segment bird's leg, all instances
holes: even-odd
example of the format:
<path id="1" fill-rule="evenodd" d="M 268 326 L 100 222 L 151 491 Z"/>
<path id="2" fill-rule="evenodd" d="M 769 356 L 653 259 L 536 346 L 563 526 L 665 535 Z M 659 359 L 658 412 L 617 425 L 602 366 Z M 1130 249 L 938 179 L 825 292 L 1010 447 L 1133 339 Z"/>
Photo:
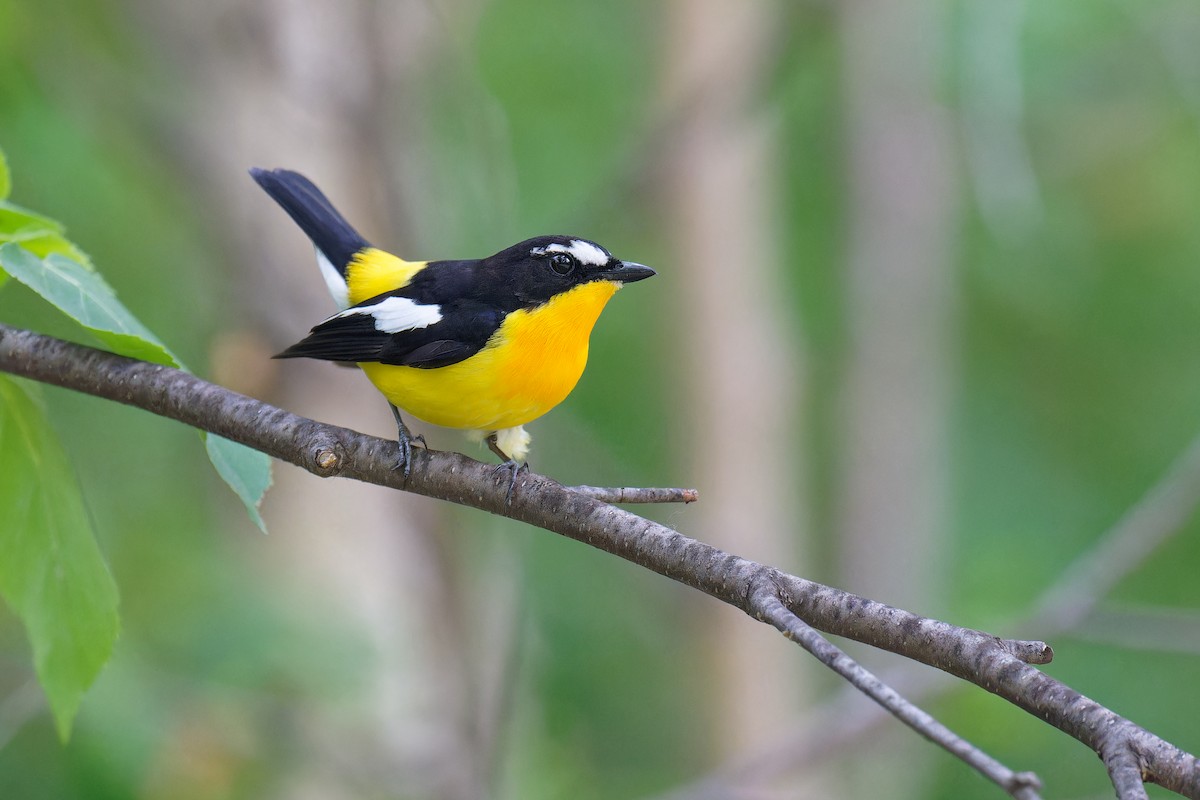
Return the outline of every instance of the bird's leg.
<path id="1" fill-rule="evenodd" d="M 497 433 L 493 432 L 486 437 L 485 442 L 487 446 L 494 454 L 505 462 L 516 462 L 501 449 L 498 444 Z"/>
<path id="2" fill-rule="evenodd" d="M 499 447 L 496 432 L 492 432 L 486 437 L 485 441 L 489 449 L 498 457 L 504 461 L 493 470 L 497 475 L 503 471 L 507 471 L 509 475 L 509 483 L 506 495 L 506 506 L 511 505 L 512 494 L 517 477 L 521 470 L 528 470 L 528 462 L 522 465 L 508 455 Z"/>
<path id="3" fill-rule="evenodd" d="M 406 482 L 410 474 L 411 468 L 411 448 L 414 443 L 419 443 L 422 447 L 427 448 L 423 435 L 413 437 L 402 419 L 398 407 L 388 402 L 397 426 L 397 441 L 399 448 L 399 458 L 393 469 L 401 469 Z"/>

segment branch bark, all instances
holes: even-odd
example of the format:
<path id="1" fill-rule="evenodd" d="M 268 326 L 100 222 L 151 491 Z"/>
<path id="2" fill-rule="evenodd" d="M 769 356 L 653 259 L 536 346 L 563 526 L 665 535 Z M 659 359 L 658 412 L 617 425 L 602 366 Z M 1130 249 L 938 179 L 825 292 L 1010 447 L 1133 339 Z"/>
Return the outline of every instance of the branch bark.
<path id="1" fill-rule="evenodd" d="M 726 553 L 659 524 L 574 491 L 542 475 L 522 472 L 508 504 L 505 480 L 497 480 L 493 467 L 456 453 L 416 450 L 408 484 L 392 466 L 397 459 L 396 443 L 303 418 L 171 368 L 135 360 L 0 324 L 0 370 L 141 408 L 242 443 L 322 477 L 346 477 L 453 502 L 519 520 L 594 546 L 715 597 L 760 620 L 787 620 L 780 607 L 807 626 L 883 649 L 937 668 L 982 687 L 1056 727 L 1091 748 L 1103 760 L 1121 797 L 1144 797 L 1143 780 L 1200 800 L 1200 760 L 1033 667 L 1050 661 L 1053 653 L 1045 643 L 1009 640 L 927 618 Z M 1029 777 L 1019 772 L 1012 789 L 1030 789 Z"/>

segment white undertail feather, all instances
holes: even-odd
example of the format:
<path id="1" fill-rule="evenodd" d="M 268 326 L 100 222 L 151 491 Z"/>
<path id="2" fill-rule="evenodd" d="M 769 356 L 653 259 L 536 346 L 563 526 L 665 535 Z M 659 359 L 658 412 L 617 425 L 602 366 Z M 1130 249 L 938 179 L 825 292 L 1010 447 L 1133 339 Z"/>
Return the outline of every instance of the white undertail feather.
<path id="1" fill-rule="evenodd" d="M 530 449 L 531 435 L 521 426 L 514 427 L 495 431 L 498 448 L 516 462 L 522 462 L 526 460 Z M 464 434 L 468 440 L 477 443 L 482 443 L 491 432 L 479 430 L 465 430 Z"/>
<path id="2" fill-rule="evenodd" d="M 501 451 L 505 453 L 513 460 L 519 462 L 525 461 L 530 449 L 531 437 L 522 425 L 496 431 L 497 445 Z"/>
<path id="3" fill-rule="evenodd" d="M 345 280 L 326 255 L 318 248 L 314 247 L 317 261 L 326 284 L 339 309 L 345 309 L 349 307 L 348 287 Z"/>

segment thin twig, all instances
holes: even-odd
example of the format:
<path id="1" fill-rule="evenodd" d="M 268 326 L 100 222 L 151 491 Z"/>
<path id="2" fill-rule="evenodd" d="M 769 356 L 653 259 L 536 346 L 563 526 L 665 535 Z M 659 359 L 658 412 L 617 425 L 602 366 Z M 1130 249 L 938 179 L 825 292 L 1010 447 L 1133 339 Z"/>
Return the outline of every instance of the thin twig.
<path id="1" fill-rule="evenodd" d="M 863 740 L 890 721 L 888 712 L 881 706 L 864 697 L 856 687 L 847 686 L 825 701 L 806 711 L 804 722 L 780 733 L 766 746 L 745 753 L 720 765 L 709 773 L 645 800 L 722 800 L 745 793 L 751 794 L 754 788 L 772 785 L 789 775 L 801 776 L 847 752 L 861 752 Z M 901 689 L 908 698 L 936 695 L 932 688 L 944 688 L 946 684 L 961 685 L 944 673 L 918 669 L 919 665 L 910 664 L 911 669 L 890 671 L 907 684 Z M 885 683 L 897 687 L 895 680 L 886 679 Z"/>
<path id="2" fill-rule="evenodd" d="M 1143 565 L 1149 556 L 1182 530 L 1200 503 L 1200 436 L 1196 436 L 1141 498 L 1083 554 L 1070 564 L 1033 604 L 1033 612 L 1006 627 L 1011 630 L 1036 631 L 1047 639 L 1068 631 L 1083 639 L 1127 647 L 1190 653 L 1200 652 L 1200 635 L 1193 636 L 1188 632 L 1199 629 L 1195 621 L 1184 614 L 1174 620 L 1174 633 L 1167 633 L 1162 622 L 1168 610 L 1138 621 L 1121 618 L 1121 611 L 1099 612 L 1095 609 L 1117 583 Z M 680 791 L 670 793 L 670 798 L 699 798 L 723 796 L 726 788 L 751 778 L 765 783 L 785 769 L 799 771 L 830 753 L 829 742 L 851 742 L 873 730 L 886 719 L 879 706 L 853 703 L 858 694 L 847 689 L 812 713 L 813 720 L 794 731 L 767 752 L 748 755 L 722 767 Z M 924 698 L 945 692 L 952 684 L 908 666 L 892 671 L 887 681 L 910 697 Z M 1119 637 L 1106 632 L 1121 629 Z"/>
<path id="3" fill-rule="evenodd" d="M 1102 757 L 1119 800 L 1148 800 L 1148 796 L 1143 780 L 1138 760 L 1133 751 L 1121 742 L 1109 752 L 1102 753 Z"/>
<path id="4" fill-rule="evenodd" d="M 953 732 L 926 712 L 910 702 L 868 670 L 859 664 L 787 609 L 772 591 L 758 591 L 750 602 L 758 611 L 759 618 L 767 621 L 823 663 L 906 725 L 966 763 L 1018 800 L 1039 800 L 1042 783 L 1033 772 L 1015 772 Z"/>
<path id="5" fill-rule="evenodd" d="M 575 492 L 599 501 L 612 504 L 644 504 L 677 503 L 691 504 L 699 499 L 698 489 L 690 488 L 661 488 L 599 487 L 584 485 L 566 487 Z"/>
<path id="6" fill-rule="evenodd" d="M 923 617 L 726 553 L 645 518 L 574 492 L 542 475 L 522 473 L 508 503 L 508 480 L 497 480 L 494 468 L 456 453 L 416 450 L 410 479 L 392 469 L 397 459 L 397 443 L 309 420 L 206 382 L 187 373 L 0 325 L 0 370 L 143 408 L 244 444 L 325 477 L 347 477 L 465 505 L 532 524 L 591 545 L 673 579 L 754 615 L 751 599 L 769 585 L 781 604 L 812 628 L 860 641 L 938 668 L 982 687 L 1058 728 L 1099 753 L 1134 753 L 1143 779 L 1200 800 L 1200 760 L 1052 678 L 1015 656 L 1037 654 L 1040 643 L 1010 645 L 991 635 Z"/>

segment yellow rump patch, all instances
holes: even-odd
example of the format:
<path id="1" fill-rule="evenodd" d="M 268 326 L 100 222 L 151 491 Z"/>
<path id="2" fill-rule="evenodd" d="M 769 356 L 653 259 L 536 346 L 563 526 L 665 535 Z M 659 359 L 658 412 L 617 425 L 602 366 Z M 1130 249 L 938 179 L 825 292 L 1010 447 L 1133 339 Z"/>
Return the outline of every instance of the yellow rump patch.
<path id="1" fill-rule="evenodd" d="M 349 301 L 352 306 L 378 295 L 406 286 L 419 271 L 426 266 L 427 261 L 410 262 L 376 248 L 365 248 L 354 255 L 347 267 L 346 271 Z"/>

